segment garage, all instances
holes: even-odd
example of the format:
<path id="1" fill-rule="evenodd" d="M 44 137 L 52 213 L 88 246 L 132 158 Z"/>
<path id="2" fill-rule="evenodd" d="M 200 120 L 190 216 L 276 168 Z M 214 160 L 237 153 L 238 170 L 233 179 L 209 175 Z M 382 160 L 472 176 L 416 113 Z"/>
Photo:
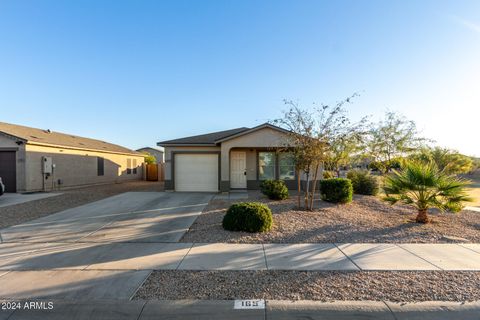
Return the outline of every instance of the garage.
<path id="1" fill-rule="evenodd" d="M 5 192 L 17 192 L 16 183 L 16 151 L 0 151 L 0 176 L 5 186 Z"/>
<path id="2" fill-rule="evenodd" d="M 191 191 L 212 192 L 218 192 L 219 188 L 219 157 L 217 153 L 213 154 L 175 154 L 174 159 L 174 182 L 176 191 Z"/>

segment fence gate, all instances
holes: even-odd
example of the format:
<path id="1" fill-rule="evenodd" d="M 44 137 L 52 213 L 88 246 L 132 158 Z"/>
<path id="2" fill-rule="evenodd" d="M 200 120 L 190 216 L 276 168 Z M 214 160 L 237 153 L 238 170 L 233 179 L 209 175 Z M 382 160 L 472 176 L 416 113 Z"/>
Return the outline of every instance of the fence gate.
<path id="1" fill-rule="evenodd" d="M 158 181 L 158 165 L 156 164 L 147 164 L 146 167 L 146 180 L 149 181 Z"/>

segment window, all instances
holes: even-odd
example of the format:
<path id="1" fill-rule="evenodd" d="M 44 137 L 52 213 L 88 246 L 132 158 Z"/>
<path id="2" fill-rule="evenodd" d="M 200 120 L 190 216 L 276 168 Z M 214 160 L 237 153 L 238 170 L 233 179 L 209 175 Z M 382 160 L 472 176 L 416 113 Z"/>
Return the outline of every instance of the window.
<path id="1" fill-rule="evenodd" d="M 273 152 L 259 152 L 259 180 L 275 179 L 275 153 Z"/>
<path id="2" fill-rule="evenodd" d="M 133 159 L 133 174 L 137 174 L 137 159 Z"/>
<path id="3" fill-rule="evenodd" d="M 97 176 L 103 176 L 104 174 L 104 158 L 102 157 L 97 157 Z"/>
<path id="4" fill-rule="evenodd" d="M 132 167 L 131 159 L 127 158 L 127 168 L 126 172 L 127 174 L 131 174 L 132 172 L 131 165 Z"/>
<path id="5" fill-rule="evenodd" d="M 294 180 L 295 178 L 295 167 L 294 158 L 292 153 L 280 153 L 279 156 L 279 179 L 282 180 Z"/>

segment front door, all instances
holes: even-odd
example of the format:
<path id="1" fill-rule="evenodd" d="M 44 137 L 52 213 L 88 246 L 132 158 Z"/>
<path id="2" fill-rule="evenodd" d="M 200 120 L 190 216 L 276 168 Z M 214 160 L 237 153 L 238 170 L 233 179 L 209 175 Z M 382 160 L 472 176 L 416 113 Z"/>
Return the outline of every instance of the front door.
<path id="1" fill-rule="evenodd" d="M 231 188 L 247 188 L 246 163 L 246 152 L 242 151 L 232 151 L 230 154 L 230 159 L 231 159 L 230 163 L 231 177 Z"/>

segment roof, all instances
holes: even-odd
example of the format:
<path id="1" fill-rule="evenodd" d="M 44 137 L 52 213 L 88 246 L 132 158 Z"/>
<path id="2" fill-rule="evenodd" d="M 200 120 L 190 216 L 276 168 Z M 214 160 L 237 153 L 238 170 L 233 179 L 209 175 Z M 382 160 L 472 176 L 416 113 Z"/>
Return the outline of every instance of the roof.
<path id="1" fill-rule="evenodd" d="M 230 136 L 223 138 L 217 140 L 216 143 L 218 143 L 232 139 L 260 130 L 266 128 L 268 128 L 286 133 L 290 132 L 289 131 L 280 127 L 267 123 L 265 123 L 258 126 L 249 129 Z"/>
<path id="2" fill-rule="evenodd" d="M 157 145 L 162 146 L 215 146 L 219 143 L 247 134 L 251 133 L 258 130 L 265 128 L 269 128 L 280 131 L 285 132 L 289 132 L 282 128 L 272 125 L 268 123 L 265 123 L 258 126 L 251 128 L 244 127 L 228 130 L 210 133 L 201 135 L 193 136 L 177 139 L 165 141 L 157 143 Z"/>
<path id="3" fill-rule="evenodd" d="M 124 147 L 114 144 L 108 143 L 104 141 L 77 136 L 58 132 L 12 124 L 0 122 L 0 133 L 16 138 L 25 143 L 51 146 L 69 148 L 80 149 L 104 152 L 139 155 L 140 153 Z"/>
<path id="4" fill-rule="evenodd" d="M 140 148 L 135 151 L 141 152 L 145 150 L 152 150 L 158 152 L 164 153 L 164 150 L 158 148 L 152 147 L 142 147 L 144 148 Z"/>
<path id="5" fill-rule="evenodd" d="M 169 140 L 157 143 L 157 145 L 161 146 L 176 145 L 186 145 L 184 146 L 191 145 L 216 145 L 216 141 L 248 130 L 250 129 L 246 127 L 241 127 L 243 128 L 239 128 L 222 131 L 199 135 L 182 138 L 179 139 Z"/>

